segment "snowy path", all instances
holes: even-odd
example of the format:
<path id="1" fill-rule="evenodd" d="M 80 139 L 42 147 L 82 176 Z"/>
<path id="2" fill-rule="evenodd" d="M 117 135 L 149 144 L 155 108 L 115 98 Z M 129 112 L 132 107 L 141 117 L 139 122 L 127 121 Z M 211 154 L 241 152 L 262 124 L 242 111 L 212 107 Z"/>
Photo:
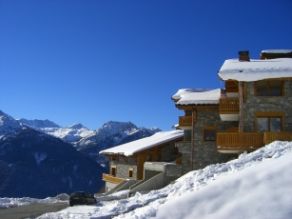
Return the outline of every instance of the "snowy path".
<path id="1" fill-rule="evenodd" d="M 243 154 L 237 159 L 227 163 L 211 165 L 201 170 L 193 171 L 188 173 L 180 178 L 174 183 L 162 189 L 150 192 L 146 194 L 142 195 L 138 193 L 131 198 L 101 203 L 103 206 L 94 206 L 88 207 L 80 206 L 68 208 L 56 213 L 48 213 L 38 218 L 41 219 L 66 219 L 85 218 L 121 218 L 128 219 L 132 218 L 139 219 L 143 219 L 152 217 L 169 218 L 170 213 L 173 217 L 171 218 L 185 218 L 184 209 L 178 210 L 179 203 L 185 203 L 184 196 L 191 202 L 193 196 L 189 198 L 188 194 L 197 194 L 204 193 L 201 196 L 203 201 L 206 202 L 203 198 L 204 194 L 209 195 L 211 194 L 208 189 L 217 184 L 219 188 L 229 181 L 235 179 L 237 183 L 231 183 L 235 192 L 238 186 L 245 183 L 246 178 L 242 177 L 246 174 L 252 184 L 252 180 L 259 180 L 258 176 L 252 174 L 252 170 L 261 164 L 267 166 L 260 169 L 263 175 L 272 167 L 268 165 L 270 162 L 279 158 L 286 154 L 292 162 L 292 143 L 284 142 L 275 142 L 250 154 Z M 206 208 L 199 212 L 200 218 L 209 218 L 204 216 L 204 213 L 212 212 L 217 205 L 209 205 L 205 203 Z M 218 189 L 216 196 L 208 198 L 211 200 L 218 201 L 215 197 L 224 194 L 224 190 Z M 221 200 L 228 200 L 227 196 L 232 198 L 232 194 L 226 193 Z M 219 205 L 223 208 L 229 205 L 223 202 Z M 262 181 L 262 186 L 266 185 L 266 181 Z M 292 173 L 291 176 L 288 180 L 292 181 Z M 292 207 L 287 212 L 291 211 L 292 217 Z M 255 181 L 255 185 L 261 185 Z M 181 200 L 178 204 L 175 200 Z M 233 215 L 232 218 L 240 218 Z M 284 189 L 289 190 L 291 186 Z M 187 208 L 191 210 L 192 205 Z M 276 171 L 282 172 L 278 168 Z M 267 175 L 267 179 L 272 176 Z M 261 200 L 255 200 L 257 203 Z M 167 208 L 164 206 L 172 206 Z M 259 218 L 264 218 L 259 215 Z M 251 172 L 250 174 L 244 172 Z M 278 190 L 271 190 L 275 192 Z M 285 195 L 286 200 L 288 199 Z M 248 191 L 243 192 L 248 193 Z M 287 203 L 292 203 L 292 201 Z"/>

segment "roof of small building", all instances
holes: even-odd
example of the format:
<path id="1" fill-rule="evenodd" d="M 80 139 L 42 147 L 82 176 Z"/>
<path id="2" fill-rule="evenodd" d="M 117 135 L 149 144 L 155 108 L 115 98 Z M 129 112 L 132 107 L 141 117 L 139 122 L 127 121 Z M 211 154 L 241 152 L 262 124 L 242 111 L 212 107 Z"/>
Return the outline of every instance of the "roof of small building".
<path id="1" fill-rule="evenodd" d="M 288 53 L 292 53 L 292 49 L 265 49 L 267 50 L 262 50 L 261 53 L 277 53 L 278 54 L 279 53 L 284 54 Z"/>
<path id="2" fill-rule="evenodd" d="M 193 105 L 212 104 L 218 104 L 221 94 L 221 89 L 217 88 L 219 89 L 205 90 L 207 89 L 181 89 L 177 91 L 178 92 L 171 97 L 176 101 L 177 106 L 178 105 Z"/>
<path id="3" fill-rule="evenodd" d="M 230 59 L 225 61 L 220 69 L 218 74 L 221 79 L 226 80 L 249 81 L 256 81 L 265 79 L 276 78 L 281 78 L 292 77 L 292 58 L 278 58 L 276 59 L 267 59 L 261 60 L 257 59 L 253 59 L 249 61 L 240 61 L 237 59 Z"/>
<path id="4" fill-rule="evenodd" d="M 155 147 L 163 144 L 180 138 L 184 135 L 182 130 L 174 130 L 170 131 L 164 131 L 156 133 L 154 135 L 137 140 L 124 144 L 120 145 L 104 150 L 100 151 L 100 154 L 107 154 L 109 155 L 118 154 L 126 156 L 131 156 L 136 153 L 141 151 Z"/>

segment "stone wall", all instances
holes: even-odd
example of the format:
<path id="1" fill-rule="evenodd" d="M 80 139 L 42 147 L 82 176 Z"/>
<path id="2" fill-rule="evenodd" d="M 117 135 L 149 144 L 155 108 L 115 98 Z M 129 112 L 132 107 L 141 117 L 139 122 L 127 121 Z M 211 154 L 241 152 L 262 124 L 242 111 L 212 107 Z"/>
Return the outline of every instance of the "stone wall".
<path id="1" fill-rule="evenodd" d="M 256 131 L 255 122 L 255 112 L 285 112 L 284 121 L 284 131 L 292 131 L 292 80 L 288 80 L 284 82 L 284 96 L 272 97 L 262 97 L 254 95 L 254 82 L 249 82 L 245 83 L 246 89 L 246 95 L 243 108 L 244 131 L 248 132 L 251 131 Z"/>
<path id="2" fill-rule="evenodd" d="M 136 160 L 132 157 L 120 157 L 118 161 L 111 161 L 110 163 L 110 167 L 115 166 L 116 166 L 116 177 L 123 178 L 133 179 L 137 179 L 137 165 Z M 132 168 L 133 170 L 133 177 L 129 177 L 129 169 Z"/>
<path id="3" fill-rule="evenodd" d="M 195 124 L 195 131 L 193 161 L 193 169 L 199 169 L 211 164 L 223 162 L 235 157 L 236 155 L 221 154 L 217 152 L 217 148 L 216 141 L 204 141 L 204 129 L 214 127 L 217 131 L 223 131 L 235 125 L 231 122 L 221 122 L 219 115 L 218 110 L 198 110 L 197 113 L 197 120 Z M 190 136 L 183 139 L 187 142 L 179 146 L 179 151 L 182 155 L 182 164 L 183 172 L 187 172 L 191 170 L 191 145 L 190 140 L 191 133 L 190 135 L 191 130 L 185 130 L 185 136 Z"/>

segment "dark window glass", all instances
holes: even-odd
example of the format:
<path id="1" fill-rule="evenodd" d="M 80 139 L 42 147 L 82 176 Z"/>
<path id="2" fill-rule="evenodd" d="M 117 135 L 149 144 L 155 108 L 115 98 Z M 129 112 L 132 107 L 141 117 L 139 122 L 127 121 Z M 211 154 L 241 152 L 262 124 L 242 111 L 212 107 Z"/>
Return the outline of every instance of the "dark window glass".
<path id="1" fill-rule="evenodd" d="M 277 81 L 267 81 L 263 80 L 265 81 L 259 81 L 255 82 L 255 95 L 260 96 L 282 96 L 283 94 L 283 82 L 279 80 Z"/>
<path id="2" fill-rule="evenodd" d="M 268 118 L 257 118 L 257 123 L 258 131 L 265 132 L 263 131 L 268 131 L 269 129 L 269 122 Z"/>
<path id="3" fill-rule="evenodd" d="M 133 169 L 129 169 L 128 175 L 130 176 L 128 177 L 133 177 Z"/>
<path id="4" fill-rule="evenodd" d="M 277 132 L 281 131 L 281 118 L 270 118 L 270 131 L 273 132 Z"/>
<path id="5" fill-rule="evenodd" d="M 216 130 L 214 129 L 204 129 L 204 141 L 216 141 Z"/>
<path id="6" fill-rule="evenodd" d="M 282 130 L 282 122 L 281 117 L 259 117 L 256 119 L 257 123 L 257 127 L 258 131 L 263 132 L 267 131 L 274 132 L 278 132 Z"/>
<path id="7" fill-rule="evenodd" d="M 111 174 L 112 176 L 116 176 L 116 167 L 111 167 Z"/>

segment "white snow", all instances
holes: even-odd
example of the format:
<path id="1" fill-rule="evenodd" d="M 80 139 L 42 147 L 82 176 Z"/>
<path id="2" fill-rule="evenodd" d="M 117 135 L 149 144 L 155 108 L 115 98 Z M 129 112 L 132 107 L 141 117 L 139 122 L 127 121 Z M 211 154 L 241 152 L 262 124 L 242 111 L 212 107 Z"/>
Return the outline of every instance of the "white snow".
<path id="1" fill-rule="evenodd" d="M 57 219 L 61 218 L 65 219 L 90 218 L 114 218 L 135 219 L 158 218 L 162 219 L 167 218 L 191 219 L 195 218 L 206 219 L 224 219 L 228 218 L 237 219 L 249 218 L 264 219 L 283 219 L 292 218 L 292 188 L 291 184 L 292 180 L 292 142 L 275 142 L 250 154 L 243 154 L 237 159 L 226 163 L 211 165 L 203 169 L 190 172 L 180 178 L 174 183 L 167 186 L 159 190 L 155 190 L 143 195 L 136 193 L 136 195 L 127 199 L 107 201 L 102 201 L 96 206 L 82 206 L 70 207 L 59 212 L 43 214 L 39 219 Z"/>
<path id="2" fill-rule="evenodd" d="M 181 130 L 174 130 L 170 131 L 167 131 L 155 133 L 154 135 L 137 140 L 124 144 L 104 150 L 100 151 L 100 154 L 120 154 L 126 156 L 132 156 L 134 153 L 158 146 L 167 142 L 178 139 L 182 137 L 183 137 L 183 131 Z"/>
<path id="3" fill-rule="evenodd" d="M 222 66 L 218 73 L 220 78 L 224 80 L 250 81 L 255 81 L 272 78 L 281 78 L 292 77 L 292 58 L 279 58 L 277 59 L 254 60 L 246 61 L 240 61 L 237 59 L 230 59 L 225 61 Z"/>
<path id="4" fill-rule="evenodd" d="M 192 89 L 194 90 L 188 89 L 180 89 L 172 98 L 177 101 L 176 103 L 177 105 L 202 104 L 218 104 L 221 94 L 221 89 L 206 90 L 200 89 Z"/>
<path id="5" fill-rule="evenodd" d="M 52 203 L 63 202 L 67 202 L 67 200 L 61 200 L 58 196 L 56 197 L 50 197 L 43 199 L 39 199 L 26 197 L 20 198 L 11 198 L 3 197 L 5 198 L 0 198 L 0 209 L 3 208 L 9 208 L 21 206 L 25 205 L 29 205 L 35 203 Z M 62 197 L 64 196 L 62 193 Z"/>
<path id="6" fill-rule="evenodd" d="M 61 128 L 52 127 L 48 128 L 43 128 L 40 130 L 46 133 L 55 137 L 60 138 L 66 141 L 71 142 L 77 141 L 81 139 L 82 138 L 90 136 L 96 133 L 95 132 L 95 131 L 87 129 L 88 128 L 83 127 L 81 128 L 67 127 Z"/>
<path id="7" fill-rule="evenodd" d="M 292 53 L 292 50 L 290 49 L 269 49 L 265 50 L 262 50 L 261 53 L 280 53 L 281 54 Z"/>

